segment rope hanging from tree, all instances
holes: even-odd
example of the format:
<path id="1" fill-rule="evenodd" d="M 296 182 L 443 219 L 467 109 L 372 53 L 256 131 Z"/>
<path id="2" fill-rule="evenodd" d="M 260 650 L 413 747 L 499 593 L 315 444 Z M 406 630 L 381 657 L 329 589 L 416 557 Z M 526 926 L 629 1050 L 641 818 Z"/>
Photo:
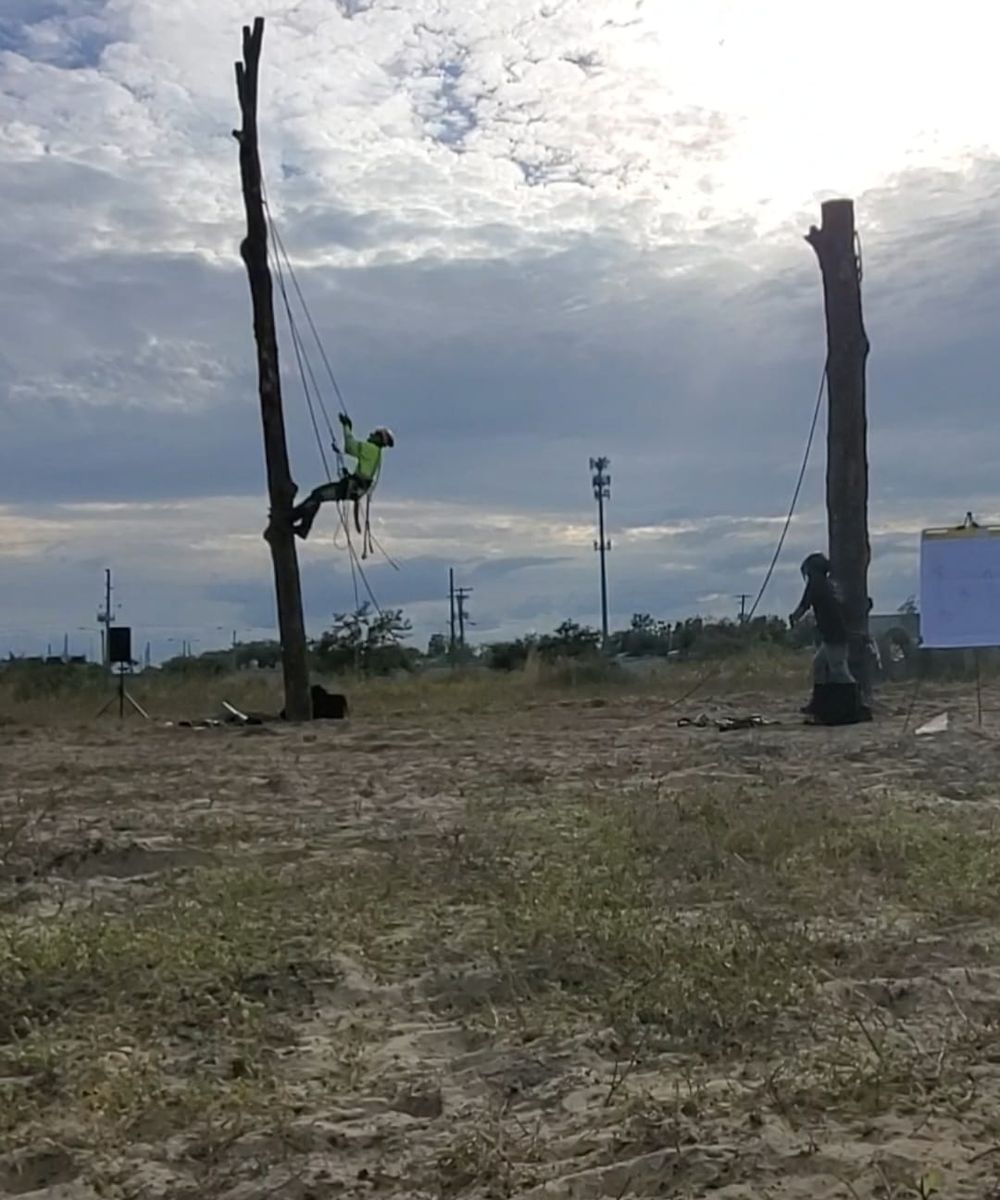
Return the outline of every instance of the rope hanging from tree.
<path id="1" fill-rule="evenodd" d="M 745 619 L 749 622 L 754 618 L 770 582 L 779 559 L 796 510 L 809 461 L 824 395 L 827 391 L 829 359 L 824 364 L 802 461 L 786 518 L 769 565 L 753 604 Z M 718 663 L 701 674 L 691 687 L 667 706 L 668 710 L 675 708 L 690 699 L 722 671 L 723 663 Z"/>
<path id="2" fill-rule="evenodd" d="M 349 410 L 269 204 L 262 182 L 263 203 L 271 238 L 272 258 L 287 321 L 297 368 L 315 440 L 326 478 L 332 478 L 320 425 L 320 417 L 325 425 L 340 473 L 346 473 L 345 460 L 304 340 L 294 313 L 286 279 L 290 281 L 323 363 L 341 413 L 350 420 Z M 365 495 L 364 522 L 362 526 L 356 502 L 355 515 L 357 530 L 363 539 L 360 557 L 353 542 L 345 501 L 335 503 L 349 556 L 356 607 L 360 607 L 359 578 L 375 610 L 382 612 L 361 564 L 376 548 L 396 571 L 399 567 L 386 552 L 371 530 L 370 516 L 372 495 L 378 482 L 377 473 Z M 334 546 L 340 545 L 335 533 Z"/>

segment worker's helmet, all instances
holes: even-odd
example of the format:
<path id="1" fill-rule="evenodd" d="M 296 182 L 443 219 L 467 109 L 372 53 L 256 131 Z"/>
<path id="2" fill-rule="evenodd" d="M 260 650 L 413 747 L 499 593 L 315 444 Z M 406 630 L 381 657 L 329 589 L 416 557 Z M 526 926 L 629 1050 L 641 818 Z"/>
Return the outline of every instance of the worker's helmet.
<path id="1" fill-rule="evenodd" d="M 369 440 L 381 446 L 390 448 L 394 446 L 394 438 L 391 430 L 385 427 L 377 427 L 371 434 Z"/>
<path id="2" fill-rule="evenodd" d="M 814 575 L 827 576 L 830 572 L 830 563 L 827 557 L 821 553 L 812 553 L 803 562 L 801 566 L 801 572 L 804 578 L 807 578 Z"/>

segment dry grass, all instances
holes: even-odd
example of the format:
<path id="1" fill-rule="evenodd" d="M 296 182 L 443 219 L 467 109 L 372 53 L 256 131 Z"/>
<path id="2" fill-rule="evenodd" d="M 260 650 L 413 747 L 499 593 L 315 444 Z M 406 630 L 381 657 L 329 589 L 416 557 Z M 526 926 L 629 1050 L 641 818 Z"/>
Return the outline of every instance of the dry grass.
<path id="1" fill-rule="evenodd" d="M 563 662 L 548 666 L 533 658 L 524 669 L 509 673 L 472 668 L 388 678 L 315 678 L 331 689 L 348 692 L 355 716 L 377 718 L 508 711 L 516 704 L 550 700 L 552 695 L 602 695 L 619 691 L 681 697 L 706 678 L 709 689 L 801 687 L 804 654 L 764 648 L 727 659 L 702 663 L 657 664 L 640 676 L 609 662 Z M 220 677 L 153 673 L 128 677 L 128 692 L 156 718 L 167 719 L 218 716 L 223 699 L 245 710 L 278 713 L 283 705 L 280 671 L 243 671 Z M 116 692 L 116 680 L 78 674 L 71 669 L 38 668 L 10 673 L 0 672 L 0 721 L 46 725 L 91 721 Z"/>
<path id="2" fill-rule="evenodd" d="M 0 1095 L 0 1193 L 61 1184 L 79 1195 L 193 1197 L 516 1196 L 541 1188 L 553 1196 L 989 1196 L 1000 1121 L 1000 948 L 1000 844 L 988 770 L 996 743 L 973 734 L 901 748 L 886 729 L 725 735 L 678 732 L 663 681 L 594 701 L 591 690 L 549 693 L 526 680 L 461 677 L 428 686 L 409 681 L 361 689 L 354 729 L 202 733 L 108 726 L 19 733 L 0 797 Z M 958 764 L 970 764 L 987 786 L 966 804 L 948 798 Z"/>

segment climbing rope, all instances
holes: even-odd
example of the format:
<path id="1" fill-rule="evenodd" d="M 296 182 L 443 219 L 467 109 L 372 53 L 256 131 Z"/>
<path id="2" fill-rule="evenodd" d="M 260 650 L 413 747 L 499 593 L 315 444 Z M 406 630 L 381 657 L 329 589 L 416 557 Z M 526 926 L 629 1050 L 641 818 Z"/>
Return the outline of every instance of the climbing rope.
<path id="1" fill-rule="evenodd" d="M 748 623 L 755 615 L 773 576 L 795 513 L 808 465 L 822 404 L 823 397 L 828 385 L 828 375 L 829 359 L 824 364 L 802 461 L 787 515 L 774 552 L 755 600 L 745 619 Z M 705 685 L 721 673 L 724 663 L 720 662 L 703 672 L 689 690 L 666 706 L 668 711 L 681 705 L 693 697 Z"/>
<path id="2" fill-rule="evenodd" d="M 350 420 L 349 410 L 289 255 L 269 205 L 262 180 L 262 199 L 270 231 L 280 289 L 290 326 L 313 428 L 326 474 L 330 476 L 315 414 L 315 407 L 319 408 L 330 436 L 330 442 L 342 472 L 346 469 L 343 456 L 310 359 L 296 325 L 284 279 L 286 274 L 294 289 L 317 347 L 342 413 Z M 348 550 L 352 558 L 352 572 L 360 573 L 367 592 L 376 608 L 377 603 L 364 575 L 361 564 L 375 548 L 393 569 L 400 570 L 399 566 L 387 553 L 372 533 L 370 523 L 371 498 L 377 483 L 377 476 L 366 493 L 364 528 L 359 530 L 362 538 L 361 562 L 354 547 L 347 516 L 338 504 L 338 509 Z M 305 383 L 305 371 L 312 380 L 312 393 Z M 339 549 L 335 534 L 334 545 Z"/>
<path id="3" fill-rule="evenodd" d="M 746 620 L 751 620 L 755 614 L 772 577 L 785 542 L 795 511 L 807 468 L 820 412 L 824 393 L 828 387 L 829 357 L 824 364 L 802 463 L 786 519 L 774 553 L 757 596 Z M 667 707 L 672 708 L 692 697 L 704 683 L 717 676 L 723 667 L 719 664 L 699 679 L 691 689 Z M 855 268 L 859 285 L 863 279 L 863 253 L 860 234 L 855 231 Z"/>
<path id="4" fill-rule="evenodd" d="M 318 406 L 330 436 L 331 443 L 340 463 L 342 458 L 327 410 L 293 312 L 285 280 L 285 270 L 277 250 L 277 228 L 265 198 L 264 203 L 266 216 L 271 233 L 271 256 L 289 328 L 296 360 L 312 426 L 321 458 L 328 478 L 330 474 L 316 412 Z"/>
<path id="5" fill-rule="evenodd" d="M 288 257 L 266 198 L 265 193 L 262 197 L 271 236 L 271 258 L 278 281 L 300 380 L 325 477 L 332 478 L 317 415 L 318 408 L 330 434 L 331 445 L 341 471 L 345 469 L 343 454 L 335 438 L 332 423 L 295 317 L 285 279 L 286 271 L 293 282 L 315 338 L 319 341 L 315 324 L 309 312 L 301 289 L 294 277 L 294 270 Z M 363 570 L 351 537 L 349 521 L 342 505 L 339 501 L 336 505 L 348 552 L 356 610 L 361 607 L 359 578 L 374 608 L 381 613 L 378 602 Z M 322 354 L 339 399 L 343 404 L 343 398 L 320 342 Z M 338 547 L 336 533 L 333 540 L 334 548 Z"/>
<path id="6" fill-rule="evenodd" d="M 333 370 L 302 290 L 281 236 L 268 209 L 268 216 L 277 248 L 284 260 L 287 271 L 300 302 L 340 407 L 340 411 L 349 418 L 350 414 L 347 405 Z M 327 418 L 328 424 L 332 430 L 332 426 Z"/>
<path id="7" fill-rule="evenodd" d="M 779 559 L 793 519 L 806 473 L 820 413 L 824 394 L 828 385 L 828 359 L 824 364 L 802 462 L 786 519 L 772 558 L 759 591 L 747 619 L 751 619 L 755 614 L 768 587 Z"/>

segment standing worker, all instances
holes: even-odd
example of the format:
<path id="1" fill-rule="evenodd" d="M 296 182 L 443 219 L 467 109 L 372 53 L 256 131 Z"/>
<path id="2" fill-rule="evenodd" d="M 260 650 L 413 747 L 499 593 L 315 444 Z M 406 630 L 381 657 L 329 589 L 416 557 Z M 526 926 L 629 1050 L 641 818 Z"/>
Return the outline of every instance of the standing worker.
<path id="1" fill-rule="evenodd" d="M 815 553 L 808 556 L 801 565 L 801 572 L 806 586 L 800 603 L 788 619 L 793 628 L 811 609 L 815 619 L 819 643 L 813 662 L 813 689 L 811 701 L 802 712 L 825 723 L 850 723 L 854 721 L 870 719 L 871 713 L 859 703 L 857 683 L 850 671 L 848 663 L 849 639 L 844 606 L 834 582 L 830 577 L 830 562 L 824 554 Z"/>
<path id="2" fill-rule="evenodd" d="M 355 511 L 355 524 L 359 525 L 358 508 L 361 499 L 371 490 L 379 475 L 383 449 L 394 447 L 394 436 L 388 428 L 380 427 L 371 432 L 365 441 L 360 442 L 353 436 L 351 419 L 344 414 L 339 414 L 343 434 L 343 452 L 357 461 L 353 472 L 342 469 L 339 479 L 322 484 L 313 490 L 308 497 L 292 509 L 293 532 L 303 539 L 307 538 L 322 503 L 329 501 L 340 502 L 353 499 Z"/>

